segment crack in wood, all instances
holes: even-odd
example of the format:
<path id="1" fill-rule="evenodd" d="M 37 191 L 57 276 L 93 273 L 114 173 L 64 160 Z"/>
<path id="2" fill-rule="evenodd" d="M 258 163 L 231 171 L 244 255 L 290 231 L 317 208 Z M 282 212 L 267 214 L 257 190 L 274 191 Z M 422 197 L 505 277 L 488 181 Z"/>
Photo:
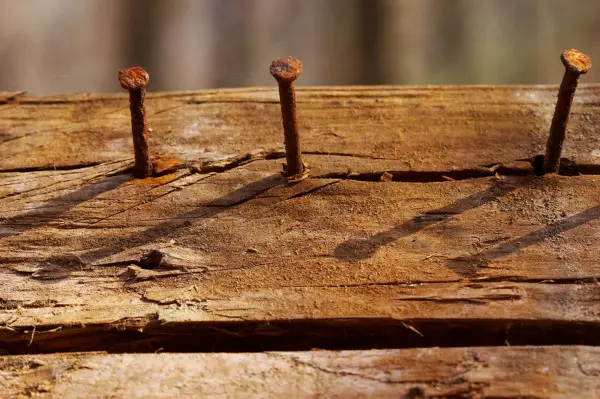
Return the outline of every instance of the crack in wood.
<path id="1" fill-rule="evenodd" d="M 435 296 L 407 297 L 399 298 L 395 298 L 395 300 L 402 301 L 426 301 L 444 303 L 467 303 L 484 305 L 490 302 L 496 301 L 513 300 L 518 300 L 522 299 L 522 295 L 518 294 L 489 294 L 485 295 L 472 297 L 467 297 Z"/>
<path id="2" fill-rule="evenodd" d="M 280 288 L 350 288 L 388 286 L 408 286 L 406 287 L 446 284 L 451 283 L 484 284 L 488 283 L 509 282 L 514 282 L 528 284 L 546 284 L 559 285 L 564 284 L 568 285 L 575 284 L 582 285 L 584 284 L 597 285 L 600 280 L 600 275 L 596 276 L 586 276 L 566 278 L 528 278 L 520 276 L 507 276 L 494 277 L 488 276 L 471 278 L 444 280 L 423 280 L 376 282 L 372 283 L 341 284 L 329 285 L 330 284 L 321 285 L 317 284 L 313 285 L 281 285 Z"/>
<path id="3" fill-rule="evenodd" d="M 54 166 L 54 165 L 35 167 L 11 168 L 4 169 L 0 169 L 0 173 L 25 173 L 29 172 L 52 171 L 66 171 L 82 169 L 101 165 L 105 162 L 90 162 L 86 163 L 83 163 L 71 165 L 62 165 Z"/>
<path id="4" fill-rule="evenodd" d="M 409 389 L 406 398 L 412 398 L 425 397 L 420 395 L 415 396 L 411 396 L 409 392 L 418 392 L 423 393 L 417 385 L 433 385 L 446 387 L 452 387 L 457 385 L 461 386 L 460 393 L 471 393 L 481 392 L 483 388 L 489 386 L 489 383 L 475 382 L 470 380 L 467 374 L 473 370 L 473 367 L 467 368 L 452 375 L 444 376 L 444 378 L 429 379 L 425 378 L 398 379 L 387 373 L 387 377 L 379 377 L 367 375 L 366 373 L 360 373 L 352 371 L 338 370 L 333 369 L 319 365 L 314 362 L 305 361 L 301 360 L 293 354 L 288 355 L 280 353 L 266 352 L 270 356 L 274 356 L 283 360 L 289 361 L 298 366 L 307 367 L 327 374 L 331 374 L 337 377 L 354 377 L 383 384 L 406 385 L 415 385 Z M 457 369 L 461 365 L 456 362 Z M 454 394 L 458 394 L 459 392 L 455 390 Z"/>
<path id="5" fill-rule="evenodd" d="M 600 346 L 600 324 L 557 320 L 463 319 L 444 320 L 434 319 L 356 318 L 332 319 L 311 319 L 252 321 L 241 315 L 225 314 L 209 309 L 205 310 L 214 316 L 235 319 L 230 321 L 174 322 L 159 311 L 144 317 L 127 318 L 101 324 L 75 325 L 46 325 L 42 328 L 36 326 L 35 340 L 31 341 L 32 327 L 20 327 L 0 328 L 0 349 L 13 354 L 84 351 L 104 351 L 112 353 L 151 353 L 160 348 L 165 352 L 245 352 L 307 350 L 314 348 L 333 350 L 378 349 L 429 347 L 504 346 L 507 340 L 514 346 L 545 345 L 583 345 Z M 406 323 L 419 331 L 421 336 L 406 328 Z"/>

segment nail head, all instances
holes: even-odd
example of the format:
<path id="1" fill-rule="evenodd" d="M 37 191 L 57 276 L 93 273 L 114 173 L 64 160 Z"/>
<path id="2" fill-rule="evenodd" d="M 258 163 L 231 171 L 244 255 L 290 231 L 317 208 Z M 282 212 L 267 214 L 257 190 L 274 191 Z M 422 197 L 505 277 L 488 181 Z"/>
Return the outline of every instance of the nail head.
<path id="1" fill-rule="evenodd" d="M 288 57 L 286 58 L 278 58 L 274 60 L 270 67 L 270 72 L 273 77 L 279 82 L 284 83 L 290 83 L 297 79 L 300 74 L 302 70 L 302 63 L 299 59 L 292 57 Z"/>
<path id="2" fill-rule="evenodd" d="M 565 67 L 571 71 L 578 74 L 584 74 L 588 72 L 591 68 L 591 62 L 590 58 L 586 55 L 575 49 L 571 49 L 563 52 L 561 56 L 561 59 Z"/>
<path id="3" fill-rule="evenodd" d="M 135 67 L 127 68 L 119 70 L 119 80 L 121 85 L 124 89 L 131 90 L 144 88 L 148 83 L 150 79 L 149 74 L 141 67 L 137 66 Z"/>

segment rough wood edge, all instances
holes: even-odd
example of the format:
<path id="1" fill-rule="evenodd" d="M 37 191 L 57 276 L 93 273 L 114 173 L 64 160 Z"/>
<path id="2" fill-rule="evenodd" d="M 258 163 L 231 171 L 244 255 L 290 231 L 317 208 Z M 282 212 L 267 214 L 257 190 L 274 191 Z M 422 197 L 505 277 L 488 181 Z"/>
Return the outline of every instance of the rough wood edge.
<path id="1" fill-rule="evenodd" d="M 593 398 L 600 393 L 600 348 L 582 346 L 560 347 L 480 347 L 445 349 L 437 348 L 402 350 L 283 352 L 220 354 L 113 354 L 89 353 L 23 356 L 0 358 L 0 380 L 5 388 L 2 397 L 142 397 L 226 397 L 273 398 L 285 396 L 301 397 L 408 398 L 453 397 L 478 397 Z"/>

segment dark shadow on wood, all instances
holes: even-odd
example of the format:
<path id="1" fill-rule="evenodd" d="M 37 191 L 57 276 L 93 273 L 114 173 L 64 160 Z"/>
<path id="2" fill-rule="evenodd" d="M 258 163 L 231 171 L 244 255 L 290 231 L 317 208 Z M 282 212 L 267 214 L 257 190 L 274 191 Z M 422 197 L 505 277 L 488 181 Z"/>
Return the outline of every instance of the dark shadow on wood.
<path id="1" fill-rule="evenodd" d="M 285 183 L 285 178 L 280 174 L 274 174 L 246 185 L 228 194 L 181 215 L 172 218 L 164 222 L 125 238 L 121 237 L 117 238 L 114 243 L 108 244 L 96 249 L 78 255 L 84 264 L 88 265 L 123 251 L 123 248 L 145 245 L 163 237 L 167 236 L 172 238 L 182 234 L 197 221 L 213 217 L 236 206 L 240 205 L 276 186 Z M 50 266 L 50 259 L 45 259 L 38 267 L 42 268 Z M 56 266 L 57 260 L 54 256 L 52 268 Z"/>
<path id="2" fill-rule="evenodd" d="M 543 241 L 555 237 L 560 234 L 600 218 L 600 204 L 579 213 L 551 223 L 524 236 L 515 239 L 474 255 L 457 257 L 449 261 L 448 266 L 457 271 L 462 275 L 466 277 L 477 277 L 479 268 L 491 267 L 488 264 L 495 259 L 504 257 L 519 251 L 527 247 L 538 244 Z"/>
<path id="3" fill-rule="evenodd" d="M 354 238 L 347 240 L 336 248 L 333 255 L 339 259 L 359 261 L 373 257 L 379 249 L 391 244 L 399 239 L 412 235 L 432 225 L 445 222 L 453 217 L 469 210 L 474 209 L 497 199 L 508 194 L 522 186 L 507 184 L 501 181 L 499 181 L 488 189 L 458 200 L 448 206 L 427 212 L 417 216 L 389 230 L 384 231 L 367 238 L 358 239 Z"/>
<path id="4" fill-rule="evenodd" d="M 100 195 L 117 188 L 133 178 L 129 173 L 119 175 L 107 177 L 98 182 L 84 186 L 74 191 L 51 200 L 41 206 L 27 212 L 27 213 L 0 221 L 0 239 L 6 237 L 17 235 L 29 230 L 40 227 L 57 219 L 61 215 L 77 206 L 77 205 L 90 200 Z"/>

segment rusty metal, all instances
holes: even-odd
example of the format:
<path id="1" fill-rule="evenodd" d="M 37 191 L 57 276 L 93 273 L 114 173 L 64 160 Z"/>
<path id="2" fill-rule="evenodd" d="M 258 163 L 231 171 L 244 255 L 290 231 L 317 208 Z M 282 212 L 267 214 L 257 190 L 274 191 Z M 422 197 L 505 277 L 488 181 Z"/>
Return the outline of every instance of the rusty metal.
<path id="1" fill-rule="evenodd" d="M 562 52 L 561 59 L 565 67 L 565 72 L 559 89 L 558 98 L 547 143 L 543 169 L 544 173 L 558 173 L 563 143 L 566 135 L 566 131 L 571 107 L 574 95 L 578 84 L 579 76 L 588 72 L 591 67 L 590 57 L 574 49 Z"/>
<path id="2" fill-rule="evenodd" d="M 139 178 L 145 178 L 151 176 L 153 171 L 153 166 L 150 159 L 148 140 L 147 136 L 150 131 L 147 122 L 144 104 L 145 92 L 145 88 L 149 81 L 149 75 L 142 67 L 133 67 L 131 68 L 123 69 L 119 71 L 119 79 L 121 86 L 129 92 L 132 130 L 135 158 L 134 175 Z"/>
<path id="3" fill-rule="evenodd" d="M 302 159 L 298 129 L 298 122 L 296 108 L 295 91 L 294 82 L 300 74 L 302 70 L 302 64 L 300 60 L 292 57 L 288 57 L 284 59 L 280 58 L 273 61 L 270 67 L 270 73 L 278 82 L 285 141 L 287 167 L 286 172 L 289 181 L 293 182 L 301 180 L 307 177 L 308 171 Z"/>

